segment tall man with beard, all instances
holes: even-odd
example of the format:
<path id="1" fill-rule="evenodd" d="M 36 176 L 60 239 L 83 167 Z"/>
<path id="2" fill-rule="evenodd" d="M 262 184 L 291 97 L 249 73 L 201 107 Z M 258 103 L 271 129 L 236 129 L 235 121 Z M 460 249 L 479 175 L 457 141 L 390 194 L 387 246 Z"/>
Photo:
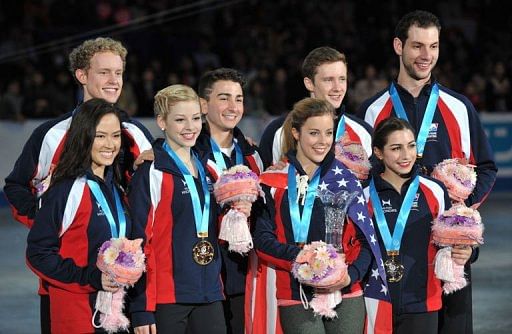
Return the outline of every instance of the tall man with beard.
<path id="1" fill-rule="evenodd" d="M 391 116 L 396 116 L 408 120 L 414 129 L 417 137 L 419 163 L 429 175 L 435 165 L 445 159 L 454 158 L 466 159 L 470 164 L 476 165 L 477 183 L 473 192 L 465 202 L 469 206 L 478 207 L 487 197 L 495 181 L 497 170 L 489 143 L 475 108 L 467 98 L 441 85 L 432 75 L 432 71 L 436 64 L 439 56 L 439 39 L 441 27 L 438 17 L 429 12 L 417 10 L 406 14 L 398 23 L 393 41 L 394 50 L 399 59 L 400 68 L 397 80 L 392 82 L 388 88 L 362 103 L 357 115 L 363 119 L 374 128 L 385 119 Z M 439 333 L 472 333 L 472 304 L 471 285 L 444 297 L 442 310 L 440 312 Z M 476 261 L 478 254 L 477 248 L 466 266 L 466 273 L 470 281 L 471 273 L 469 263 Z M 453 194 L 449 195 L 454 200 L 461 200 Z"/>

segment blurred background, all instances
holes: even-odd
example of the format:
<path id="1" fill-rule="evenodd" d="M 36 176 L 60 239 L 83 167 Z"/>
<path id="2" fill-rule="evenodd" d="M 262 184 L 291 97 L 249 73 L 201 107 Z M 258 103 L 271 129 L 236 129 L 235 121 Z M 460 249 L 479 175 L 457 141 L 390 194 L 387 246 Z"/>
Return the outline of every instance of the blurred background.
<path id="1" fill-rule="evenodd" d="M 441 83 L 467 96 L 479 111 L 496 156 L 499 172 L 495 189 L 482 209 L 489 237 L 482 249 L 482 257 L 475 266 L 475 328 L 477 333 L 504 333 L 512 329 L 512 315 L 505 300 L 510 300 L 512 265 L 509 221 L 511 212 L 509 202 L 512 197 L 512 70 L 512 17 L 500 1 L 482 0 L 425 1 L 421 0 L 391 1 L 310 1 L 288 0 L 261 1 L 253 0 L 200 1 L 142 0 L 83 1 L 77 0 L 0 0 L 0 158 L 0 187 L 34 128 L 44 120 L 70 111 L 82 99 L 68 67 L 68 53 L 86 39 L 107 36 L 120 40 L 128 50 L 123 92 L 119 106 L 147 125 L 155 135 L 159 134 L 152 118 L 152 103 L 155 92 L 169 84 L 182 83 L 197 88 L 198 78 L 204 71 L 222 66 L 235 68 L 245 73 L 249 80 L 245 93 L 245 117 L 240 125 L 246 134 L 258 141 L 263 128 L 273 118 L 290 110 L 294 103 L 307 95 L 300 71 L 303 58 L 315 47 L 327 45 L 346 53 L 349 64 L 349 89 L 344 102 L 349 112 L 354 112 L 362 101 L 385 87 L 398 73 L 398 62 L 392 48 L 394 28 L 399 18 L 412 9 L 426 9 L 438 15 L 442 22 L 440 57 L 434 74 Z M 10 256 L 0 257 L 0 333 L 37 333 L 38 309 L 35 277 L 25 269 L 23 257 L 26 229 L 11 219 L 4 197 L 0 192 L 0 251 Z"/>

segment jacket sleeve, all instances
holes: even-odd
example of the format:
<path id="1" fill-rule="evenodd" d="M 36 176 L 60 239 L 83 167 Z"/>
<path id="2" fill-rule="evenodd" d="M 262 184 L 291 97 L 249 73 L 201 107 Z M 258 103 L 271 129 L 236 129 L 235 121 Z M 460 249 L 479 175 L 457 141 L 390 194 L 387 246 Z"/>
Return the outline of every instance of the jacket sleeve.
<path id="1" fill-rule="evenodd" d="M 32 183 L 33 178 L 37 171 L 40 148 L 43 137 L 42 133 L 36 129 L 27 141 L 10 174 L 6 177 L 4 189 L 7 199 L 11 207 L 12 213 L 14 218 L 28 227 L 32 227 L 37 208 L 37 193 Z"/>
<path id="2" fill-rule="evenodd" d="M 282 126 L 284 121 L 284 117 L 282 116 L 275 119 L 265 128 L 260 140 L 259 148 L 259 152 L 265 169 L 273 164 L 273 149 L 275 134 L 278 129 Z"/>
<path id="3" fill-rule="evenodd" d="M 68 191 L 64 191 L 58 184 L 50 188 L 43 197 L 43 205 L 36 215 L 34 223 L 28 235 L 26 256 L 28 265 L 32 271 L 41 278 L 49 283 L 62 289 L 77 293 L 89 293 L 102 289 L 101 280 L 101 271 L 95 266 L 78 266 L 73 259 L 67 258 L 63 258 L 59 253 L 61 241 L 60 236 L 61 224 L 65 208 Z"/>
<path id="4" fill-rule="evenodd" d="M 351 236 L 347 242 L 348 243 L 343 246 L 350 249 L 344 249 L 345 253 L 350 253 L 351 249 L 350 248 L 354 247 L 355 258 L 349 264 L 348 269 L 348 273 L 351 279 L 351 285 L 359 281 L 363 280 L 369 270 L 372 260 L 372 255 L 370 247 L 367 239 L 364 234 L 358 226 L 351 221 L 350 217 L 347 221 L 347 229 L 351 227 L 355 230 L 355 236 Z"/>
<path id="5" fill-rule="evenodd" d="M 497 171 L 497 167 L 495 163 L 494 156 L 488 139 L 482 126 L 481 122 L 477 113 L 473 106 L 468 102 L 468 108 L 471 136 L 471 150 L 470 163 L 476 165 L 477 181 L 474 191 L 465 202 L 469 206 L 477 204 L 478 206 L 486 199 L 492 188 L 496 179 Z"/>
<path id="6" fill-rule="evenodd" d="M 284 270 L 291 271 L 292 263 L 300 251 L 299 247 L 295 245 L 287 244 L 285 240 L 278 240 L 277 231 L 277 227 L 275 219 L 275 204 L 267 186 L 263 186 L 266 196 L 266 205 L 261 199 L 254 203 L 254 213 L 257 218 L 253 237 L 255 246 L 258 256 L 267 261 Z"/>
<path id="7" fill-rule="evenodd" d="M 150 168 L 151 162 L 146 162 L 138 168 L 133 177 L 130 185 L 128 197 L 132 220 L 134 230 L 143 234 L 144 240 L 144 250 L 146 258 L 146 271 L 132 289 L 129 291 L 130 299 L 129 311 L 131 315 L 133 327 L 141 326 L 155 323 L 154 314 L 156 306 L 156 292 L 155 279 L 157 270 L 152 245 L 153 211 L 150 189 Z"/>

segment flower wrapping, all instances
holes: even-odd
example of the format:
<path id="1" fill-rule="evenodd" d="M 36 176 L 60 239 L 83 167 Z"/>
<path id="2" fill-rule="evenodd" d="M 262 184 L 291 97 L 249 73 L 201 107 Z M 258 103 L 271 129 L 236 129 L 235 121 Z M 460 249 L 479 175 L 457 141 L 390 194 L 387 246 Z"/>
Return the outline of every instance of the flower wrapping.
<path id="1" fill-rule="evenodd" d="M 335 157 L 345 165 L 350 170 L 355 174 L 358 179 L 363 180 L 367 179 L 370 171 L 371 165 L 369 161 L 368 156 L 364 148 L 360 143 L 353 141 L 349 139 L 348 135 L 344 134 L 335 144 Z"/>
<path id="2" fill-rule="evenodd" d="M 449 193 L 455 195 L 455 197 L 465 200 L 473 191 L 476 184 L 477 176 L 475 170 L 475 166 L 467 164 L 463 159 L 445 159 L 435 167 L 431 175 L 431 176 L 440 181 L 447 187 Z"/>
<path id="3" fill-rule="evenodd" d="M 99 250 L 96 265 L 102 272 L 110 276 L 121 287 L 118 291 L 114 293 L 99 290 L 92 321 L 95 328 L 103 328 L 109 333 L 113 333 L 122 330 L 127 331 L 129 326 L 129 321 L 123 313 L 125 291 L 125 287 L 132 286 L 138 281 L 145 269 L 145 256 L 141 246 L 143 239 L 129 240 L 125 238 L 112 238 L 103 243 Z M 97 312 L 100 312 L 100 325 L 96 324 L 94 320 Z"/>
<path id="4" fill-rule="evenodd" d="M 216 200 L 221 206 L 233 204 L 238 201 L 248 201 L 252 203 L 260 196 L 264 197 L 259 181 L 258 176 L 246 166 L 242 165 L 235 165 L 224 172 L 214 185 L 214 193 Z M 252 240 L 246 216 L 242 213 L 231 209 L 223 217 L 220 228 L 219 239 L 227 241 L 229 245 L 229 250 L 243 255 L 250 251 L 253 247 Z"/>
<path id="5" fill-rule="evenodd" d="M 467 285 L 467 281 L 464 274 L 464 266 L 456 264 L 451 257 L 451 250 L 454 245 L 464 245 L 477 246 L 483 243 L 483 231 L 484 229 L 479 212 L 475 209 L 466 207 L 463 203 L 457 203 L 434 220 L 432 228 L 432 238 L 434 243 L 442 248 L 437 252 L 435 260 L 435 275 L 444 282 L 443 287 L 444 293 L 448 294 L 459 290 Z"/>
<path id="6" fill-rule="evenodd" d="M 333 246 L 322 241 L 316 241 L 304 246 L 296 258 L 292 266 L 292 273 L 297 280 L 302 284 L 308 285 L 317 288 L 325 288 L 342 280 L 348 275 L 347 266 L 340 255 Z M 337 317 L 334 307 L 341 302 L 341 292 L 337 291 L 328 293 L 321 293 L 316 291 L 312 300 L 309 304 L 312 308 L 315 314 L 329 318 Z M 307 308 L 307 301 L 302 300 L 305 307 Z"/>

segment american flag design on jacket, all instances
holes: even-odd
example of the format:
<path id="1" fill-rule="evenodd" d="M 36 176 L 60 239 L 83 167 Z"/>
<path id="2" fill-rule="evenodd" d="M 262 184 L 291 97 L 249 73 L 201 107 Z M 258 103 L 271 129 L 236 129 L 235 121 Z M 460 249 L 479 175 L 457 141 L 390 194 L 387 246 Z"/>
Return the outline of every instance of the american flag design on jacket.
<path id="1" fill-rule="evenodd" d="M 391 333 L 392 329 L 391 313 L 391 306 L 381 252 L 378 243 L 375 228 L 367 209 L 367 202 L 360 181 L 356 179 L 352 172 L 348 169 L 339 161 L 334 159 L 321 179 L 317 190 L 327 189 L 333 192 L 337 192 L 341 190 L 358 193 L 347 213 L 348 217 L 358 226 L 363 233 L 370 246 L 373 257 L 370 271 L 367 277 L 368 283 L 365 282 L 365 289 L 364 293 L 367 310 L 367 317 L 365 327 L 365 333 Z M 287 175 L 288 167 L 278 171 L 265 172 L 260 177 L 263 184 L 271 185 L 272 187 L 283 188 L 287 187 Z"/>
<path id="2" fill-rule="evenodd" d="M 367 204 L 360 181 L 352 178 L 348 181 L 343 177 L 339 177 L 347 173 L 352 173 L 338 161 L 334 168 L 329 169 L 319 186 L 319 190 L 327 188 L 331 191 L 336 192 L 342 189 L 351 192 L 355 191 L 359 193 L 350 207 L 347 214 L 352 220 L 361 230 L 367 239 L 374 257 L 364 290 L 364 295 L 366 308 L 365 333 L 392 333 L 392 309 L 384 267 L 382 256 L 378 242 L 374 224 L 367 210 Z"/>

